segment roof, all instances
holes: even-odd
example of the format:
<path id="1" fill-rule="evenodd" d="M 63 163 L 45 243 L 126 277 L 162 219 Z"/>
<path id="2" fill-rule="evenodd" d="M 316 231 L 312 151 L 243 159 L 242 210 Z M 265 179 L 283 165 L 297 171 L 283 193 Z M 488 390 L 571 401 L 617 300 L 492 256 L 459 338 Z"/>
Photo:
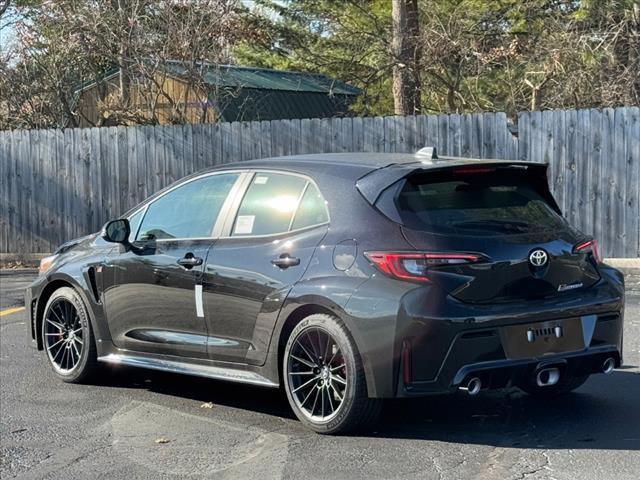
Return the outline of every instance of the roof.
<path id="1" fill-rule="evenodd" d="M 547 169 L 547 164 L 531 162 L 453 157 L 438 157 L 431 159 L 426 159 L 419 155 L 406 153 L 349 152 L 351 153 L 328 153 L 297 155 L 267 158 L 232 163 L 213 167 L 208 170 L 215 170 L 229 168 L 256 168 L 289 170 L 299 173 L 313 175 L 322 174 L 352 180 L 359 180 L 375 171 L 376 184 L 383 183 L 390 184 L 417 169 L 424 170 L 433 170 L 452 167 L 475 165 L 501 165 L 530 166 Z"/>
<path id="2" fill-rule="evenodd" d="M 361 93 L 361 89 L 319 73 L 276 70 L 263 68 L 231 65 L 221 65 L 202 63 L 196 67 L 205 83 L 216 86 L 248 89 L 322 93 L 333 95 L 357 96 Z M 184 62 L 175 60 L 168 60 L 160 65 L 166 73 L 178 77 L 185 76 L 189 70 Z M 119 74 L 120 68 L 115 68 L 107 71 L 98 79 L 87 80 L 76 87 L 75 91 L 81 91 L 93 86 L 100 81 L 104 81 L 112 78 Z"/>
<path id="3" fill-rule="evenodd" d="M 419 154 L 395 153 L 354 152 L 352 153 L 325 153 L 275 157 L 231 163 L 207 169 L 211 171 L 229 169 L 279 169 L 313 176 L 317 179 L 318 175 L 350 182 L 355 180 L 358 189 L 365 199 L 372 205 L 384 189 L 417 170 L 432 171 L 454 167 L 483 165 L 501 167 L 527 167 L 530 171 L 546 172 L 548 165 L 544 163 L 519 161 L 454 157 L 427 157 Z"/>
<path id="4" fill-rule="evenodd" d="M 236 163 L 235 165 L 248 165 L 267 164 L 281 166 L 290 165 L 319 164 L 337 166 L 345 165 L 360 166 L 369 170 L 393 166 L 414 166 L 423 169 L 435 169 L 444 167 L 485 164 L 536 165 L 543 165 L 533 162 L 506 160 L 469 158 L 444 156 L 439 156 L 432 158 L 426 158 L 418 154 L 406 153 L 351 152 L 345 153 L 326 153 L 310 154 L 276 157 L 245 161 Z"/>
<path id="5" fill-rule="evenodd" d="M 299 92 L 311 92 L 328 94 L 357 96 L 361 93 L 360 89 L 318 73 L 277 70 L 263 68 L 231 65 L 221 65 L 206 63 L 201 63 L 196 67 L 204 82 L 211 85 L 249 89 L 290 91 Z M 178 76 L 184 76 L 188 71 L 183 61 L 168 60 L 163 65 L 166 72 Z"/>

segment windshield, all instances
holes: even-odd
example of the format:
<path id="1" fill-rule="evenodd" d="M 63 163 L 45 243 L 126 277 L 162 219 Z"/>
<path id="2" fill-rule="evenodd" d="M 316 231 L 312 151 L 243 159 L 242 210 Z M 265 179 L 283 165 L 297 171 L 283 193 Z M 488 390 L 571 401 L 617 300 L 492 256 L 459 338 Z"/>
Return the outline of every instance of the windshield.
<path id="1" fill-rule="evenodd" d="M 533 184 L 526 174 L 520 172 L 495 170 L 490 172 L 463 174 L 444 172 L 414 175 L 402 180 L 384 192 L 379 201 L 385 202 L 385 196 L 393 195 L 393 204 L 402 223 L 411 229 L 424 230 L 439 233 L 454 233 L 474 235 L 487 235 L 499 233 L 527 233 L 563 227 L 563 219 L 545 199 L 538 186 Z"/>

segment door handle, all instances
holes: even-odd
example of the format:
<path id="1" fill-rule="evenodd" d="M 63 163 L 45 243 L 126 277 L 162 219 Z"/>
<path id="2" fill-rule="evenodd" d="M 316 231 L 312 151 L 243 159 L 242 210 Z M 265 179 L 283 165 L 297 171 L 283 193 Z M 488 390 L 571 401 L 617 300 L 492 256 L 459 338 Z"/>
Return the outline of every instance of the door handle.
<path id="1" fill-rule="evenodd" d="M 187 269 L 190 269 L 196 266 L 202 265 L 203 259 L 199 257 L 195 257 L 192 253 L 187 253 L 184 257 L 178 260 L 177 263 Z"/>
<path id="2" fill-rule="evenodd" d="M 275 259 L 271 260 L 271 263 L 281 269 L 285 269 L 290 267 L 295 266 L 300 264 L 300 259 L 295 257 L 291 257 L 289 254 L 285 253 L 279 257 Z"/>

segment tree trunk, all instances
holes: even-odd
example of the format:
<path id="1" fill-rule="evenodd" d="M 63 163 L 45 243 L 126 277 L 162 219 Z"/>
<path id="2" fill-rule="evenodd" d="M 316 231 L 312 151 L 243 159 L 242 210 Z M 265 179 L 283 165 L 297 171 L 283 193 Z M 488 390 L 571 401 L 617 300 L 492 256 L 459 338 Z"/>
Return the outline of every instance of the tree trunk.
<path id="1" fill-rule="evenodd" d="M 119 82 L 121 97 L 121 107 L 124 109 L 128 109 L 130 102 L 130 76 L 129 69 L 125 66 L 127 61 L 124 53 L 120 58 L 121 65 L 119 77 Z"/>
<path id="2" fill-rule="evenodd" d="M 392 13 L 393 35 L 392 39 L 394 111 L 396 115 L 412 115 L 419 114 L 421 109 L 420 82 L 418 63 L 419 57 L 419 24 L 417 0 L 392 0 Z"/>
<path id="3" fill-rule="evenodd" d="M 628 68 L 630 69 L 632 82 L 630 89 L 630 103 L 636 105 L 640 104 L 640 0 L 634 0 L 632 7 L 632 13 L 629 36 Z"/>
<path id="4" fill-rule="evenodd" d="M 123 2 L 120 0 L 112 0 L 112 6 L 116 11 L 118 15 L 118 20 L 121 25 L 122 31 L 120 32 L 119 45 L 119 49 L 117 58 L 120 69 L 119 76 L 120 99 L 121 103 L 120 108 L 121 112 L 119 112 L 121 117 L 122 112 L 129 110 L 130 104 L 130 85 L 131 75 L 129 57 L 129 40 L 126 29 L 126 25 L 128 14 L 124 11 L 125 6 L 129 6 L 129 2 Z"/>

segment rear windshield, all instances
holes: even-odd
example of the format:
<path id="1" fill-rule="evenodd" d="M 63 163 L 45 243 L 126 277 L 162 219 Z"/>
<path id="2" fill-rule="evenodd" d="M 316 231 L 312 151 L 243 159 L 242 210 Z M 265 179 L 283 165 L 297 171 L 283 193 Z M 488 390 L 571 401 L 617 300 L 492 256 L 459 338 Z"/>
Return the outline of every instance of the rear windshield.
<path id="1" fill-rule="evenodd" d="M 547 186 L 533 183 L 526 173 L 506 169 L 498 171 L 466 173 L 437 172 L 418 174 L 402 180 L 385 190 L 376 205 L 388 216 L 394 217 L 409 228 L 440 233 L 453 233 L 473 235 L 489 235 L 499 233 L 526 233 L 554 229 L 563 226 L 563 219 L 545 199 Z M 389 216 L 389 208 L 396 210 Z"/>

